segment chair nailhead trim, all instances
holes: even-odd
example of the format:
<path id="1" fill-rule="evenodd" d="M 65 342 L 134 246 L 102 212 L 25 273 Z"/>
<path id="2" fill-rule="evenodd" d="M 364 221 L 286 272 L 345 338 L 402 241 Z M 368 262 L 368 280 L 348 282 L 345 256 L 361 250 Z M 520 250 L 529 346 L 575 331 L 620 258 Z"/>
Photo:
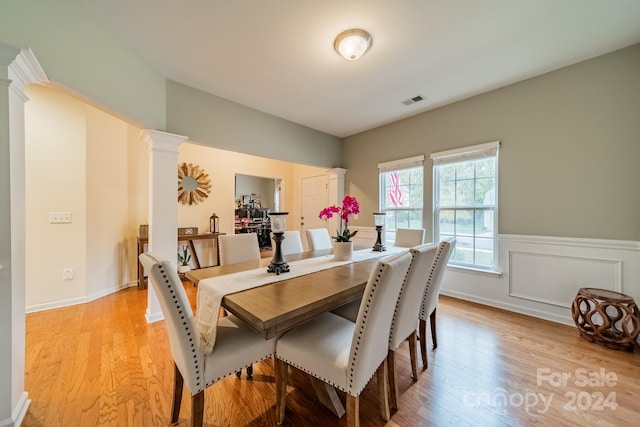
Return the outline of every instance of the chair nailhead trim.
<path id="1" fill-rule="evenodd" d="M 168 274 L 165 270 L 163 264 L 159 264 L 159 269 L 164 280 L 164 284 L 172 296 L 172 299 L 175 305 L 177 312 L 182 315 L 183 323 L 182 321 L 187 336 L 191 336 L 191 331 L 188 325 L 188 322 L 185 322 L 182 308 L 179 304 L 178 300 L 170 280 L 169 279 Z M 192 339 L 190 339 L 190 345 L 193 356 L 193 369 L 196 379 L 196 390 L 192 390 L 192 394 L 196 394 L 203 390 L 207 387 L 202 387 L 200 379 L 201 374 L 200 372 L 201 368 L 198 362 L 198 356 L 196 346 Z"/>

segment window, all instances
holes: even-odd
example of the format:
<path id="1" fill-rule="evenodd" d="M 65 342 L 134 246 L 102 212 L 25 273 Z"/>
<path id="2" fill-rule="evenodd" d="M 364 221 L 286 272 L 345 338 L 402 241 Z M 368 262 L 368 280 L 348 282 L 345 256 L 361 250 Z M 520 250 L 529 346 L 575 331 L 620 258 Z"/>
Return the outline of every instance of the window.
<path id="1" fill-rule="evenodd" d="M 431 154 L 431 158 L 434 162 L 434 191 L 433 195 L 434 217 L 434 226 L 436 242 L 448 237 L 456 237 L 458 242 L 448 264 L 493 271 L 497 271 L 497 228 L 498 184 L 498 150 L 501 143 L 497 141 L 484 144 Z"/>
<path id="2" fill-rule="evenodd" d="M 423 228 L 423 188 L 424 184 L 423 173 L 424 155 L 410 158 L 378 164 L 379 171 L 380 205 L 380 211 L 386 213 L 385 234 L 385 242 L 395 242 L 395 229 L 400 228 Z"/>

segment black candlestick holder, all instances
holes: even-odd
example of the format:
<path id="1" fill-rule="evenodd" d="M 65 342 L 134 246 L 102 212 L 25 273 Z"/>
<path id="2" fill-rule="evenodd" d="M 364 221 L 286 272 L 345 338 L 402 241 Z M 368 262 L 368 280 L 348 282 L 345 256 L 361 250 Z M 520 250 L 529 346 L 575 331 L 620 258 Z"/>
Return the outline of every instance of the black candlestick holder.
<path id="1" fill-rule="evenodd" d="M 284 239 L 284 232 L 273 232 L 273 238 L 275 245 L 274 255 L 270 264 L 267 270 L 268 273 L 275 273 L 278 275 L 281 273 L 285 273 L 290 271 L 289 266 L 285 260 L 282 254 L 281 244 Z"/>
<path id="2" fill-rule="evenodd" d="M 372 251 L 386 251 L 386 248 L 384 244 L 382 244 L 382 242 L 381 235 L 383 226 L 376 226 L 377 238 L 376 242 L 373 247 Z"/>

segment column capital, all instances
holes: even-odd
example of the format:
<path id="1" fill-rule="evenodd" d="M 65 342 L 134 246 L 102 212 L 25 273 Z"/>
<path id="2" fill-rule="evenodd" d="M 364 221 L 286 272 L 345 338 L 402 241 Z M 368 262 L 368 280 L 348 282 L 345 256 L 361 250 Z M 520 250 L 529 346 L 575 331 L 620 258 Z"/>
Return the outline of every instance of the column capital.
<path id="1" fill-rule="evenodd" d="M 140 132 L 139 137 L 149 144 L 149 149 L 156 151 L 178 152 L 178 148 L 184 141 L 188 140 L 188 137 L 184 136 L 151 129 L 145 129 Z"/>
<path id="2" fill-rule="evenodd" d="M 23 102 L 29 101 L 24 91 L 27 85 L 36 83 L 41 84 L 50 82 L 47 76 L 31 49 L 28 48 L 20 50 L 14 61 L 9 66 L 9 71 L 8 75 L 11 80 L 10 88 L 20 97 Z"/>
<path id="3" fill-rule="evenodd" d="M 348 169 L 340 168 L 332 168 L 327 170 L 326 169 L 326 173 L 330 175 L 343 176 L 346 174 L 347 170 Z"/>

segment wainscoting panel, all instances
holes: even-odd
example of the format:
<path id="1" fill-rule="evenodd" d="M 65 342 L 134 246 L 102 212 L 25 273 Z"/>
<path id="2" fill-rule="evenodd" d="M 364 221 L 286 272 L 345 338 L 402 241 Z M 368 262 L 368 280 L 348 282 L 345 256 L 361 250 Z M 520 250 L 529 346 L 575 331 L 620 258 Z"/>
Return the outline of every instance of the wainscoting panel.
<path id="1" fill-rule="evenodd" d="M 576 294 L 575 287 L 596 287 L 621 292 L 622 288 L 621 280 L 622 262 L 607 260 L 511 251 L 509 255 L 509 295 L 516 297 L 553 305 L 569 308 Z"/>
<path id="2" fill-rule="evenodd" d="M 455 268 L 447 268 L 443 281 L 441 293 L 458 298 L 496 307 L 556 322 L 573 325 L 570 306 L 579 288 L 584 287 L 595 287 L 621 292 L 630 296 L 640 303 L 640 242 L 597 239 L 570 238 L 546 236 L 499 235 L 498 261 L 500 274 L 491 274 Z"/>

